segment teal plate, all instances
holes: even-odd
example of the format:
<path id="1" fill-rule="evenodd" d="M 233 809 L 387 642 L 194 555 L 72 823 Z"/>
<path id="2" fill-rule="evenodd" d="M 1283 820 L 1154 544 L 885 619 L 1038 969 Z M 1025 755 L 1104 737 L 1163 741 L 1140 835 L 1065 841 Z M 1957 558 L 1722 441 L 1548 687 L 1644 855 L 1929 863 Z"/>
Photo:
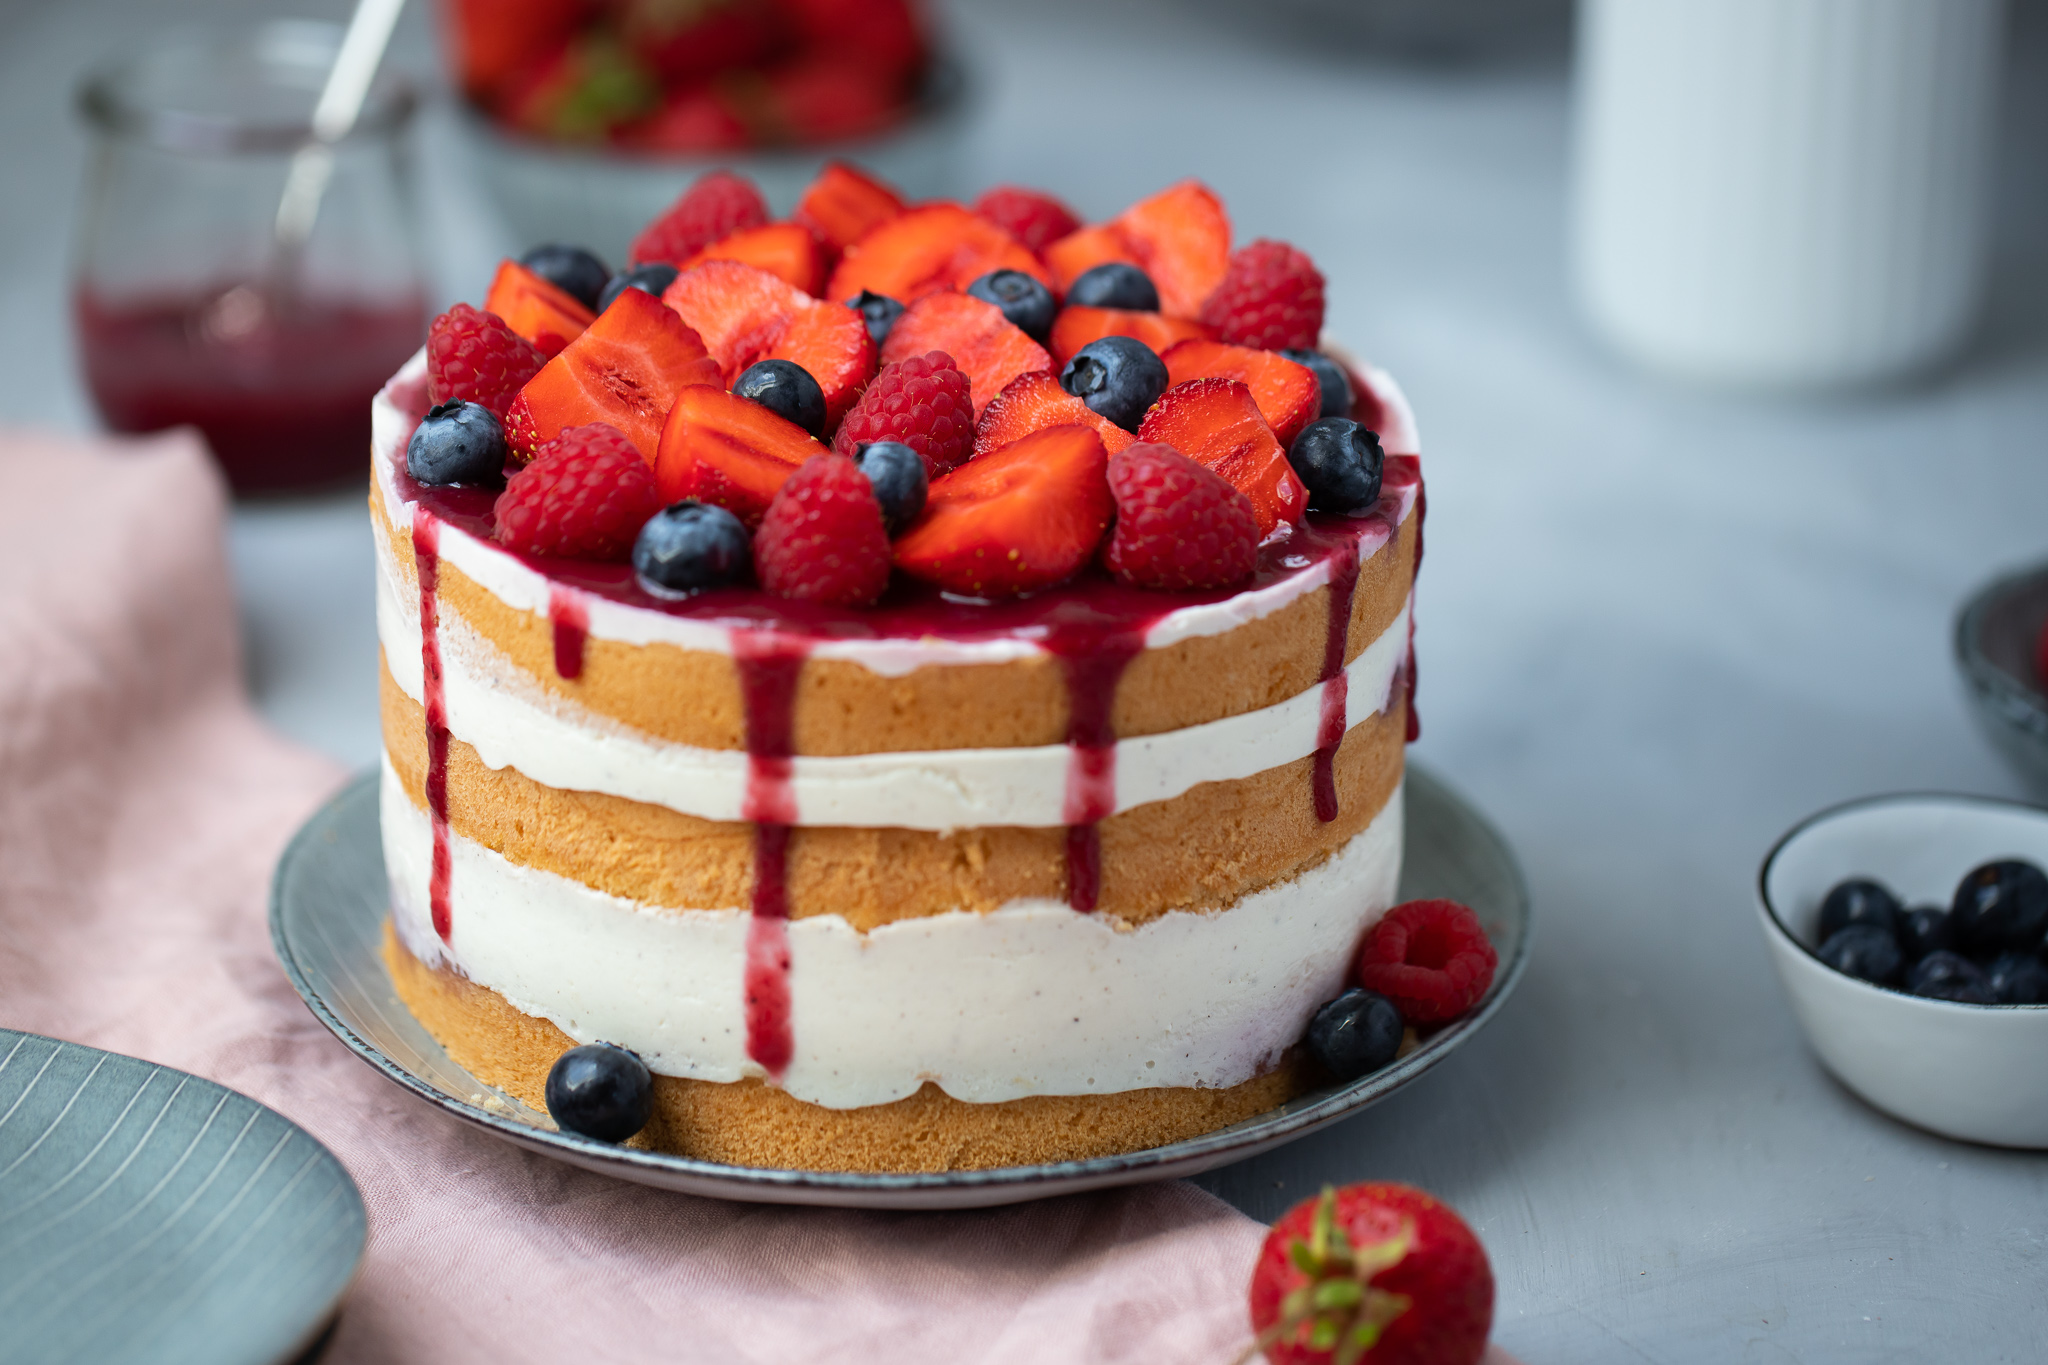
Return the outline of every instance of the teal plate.
<path id="1" fill-rule="evenodd" d="M 0 1358 L 8 1361 L 236 1365 L 267 1365 L 311 1358 L 319 1349 L 360 1263 L 366 1236 L 365 1208 L 350 1175 L 322 1145 L 281 1115 L 219 1084 L 145 1061 L 26 1033 L 0 1029 Z"/>
<path id="2" fill-rule="evenodd" d="M 284 968 L 314 1014 L 365 1061 L 422 1098 L 511 1142 L 582 1167 L 638 1182 L 705 1196 L 775 1203 L 899 1209 L 935 1209 L 991 1206 L 1194 1174 L 1259 1154 L 1356 1113 L 1422 1075 L 1489 1021 L 1523 974 L 1530 938 L 1526 887 L 1508 846 L 1476 810 L 1440 781 L 1411 764 L 1407 781 L 1406 842 L 1401 898 L 1449 897 L 1475 909 L 1501 958 L 1490 993 L 1475 1010 L 1381 1071 L 1344 1085 L 1321 1089 L 1229 1128 L 1160 1147 L 1083 1161 L 923 1174 L 877 1174 L 738 1167 L 608 1144 L 557 1130 L 547 1114 L 476 1080 L 450 1058 L 394 995 L 380 952 L 388 899 L 379 834 L 375 775 L 365 775 L 338 794 L 302 828 L 282 858 L 273 885 L 271 920 L 274 943 Z"/>

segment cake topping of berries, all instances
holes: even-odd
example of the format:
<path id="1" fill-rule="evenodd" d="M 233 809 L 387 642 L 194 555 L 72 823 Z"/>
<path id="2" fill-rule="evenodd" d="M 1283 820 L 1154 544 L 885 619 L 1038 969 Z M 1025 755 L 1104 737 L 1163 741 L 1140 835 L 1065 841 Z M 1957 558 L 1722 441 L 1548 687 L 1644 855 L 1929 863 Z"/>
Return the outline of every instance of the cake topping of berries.
<path id="1" fill-rule="evenodd" d="M 1041 256 L 1050 243 L 1077 230 L 1081 225 L 1077 216 L 1060 200 L 1044 192 L 1013 186 L 999 186 L 986 191 L 973 205 L 974 212 L 1000 226 L 1036 255 Z"/>
<path id="2" fill-rule="evenodd" d="M 840 607 L 870 606 L 886 589 L 890 571 L 890 548 L 881 508 L 869 479 L 850 459 L 829 453 L 809 459 L 783 482 L 764 514 L 754 542 L 755 568 L 762 587 L 776 595 Z"/>
<path id="3" fill-rule="evenodd" d="M 567 244 L 549 243 L 532 248 L 519 258 L 520 264 L 559 287 L 589 308 L 597 311 L 599 299 L 613 272 L 587 249 Z"/>
<path id="4" fill-rule="evenodd" d="M 952 358 L 954 366 L 969 377 L 972 403 L 977 414 L 1020 374 L 1054 368 L 1046 350 L 1007 320 L 996 306 L 957 291 L 940 291 L 916 300 L 896 323 L 880 358 L 887 364 L 939 349 Z"/>
<path id="5" fill-rule="evenodd" d="M 738 396 L 760 404 L 815 436 L 823 437 L 826 418 L 825 397 L 817 381 L 801 366 L 787 359 L 771 358 L 754 363 L 737 377 L 731 391 Z"/>
<path id="6" fill-rule="evenodd" d="M 407 473 L 419 483 L 436 486 L 458 484 L 484 485 L 502 482 L 508 450 L 503 431 L 496 415 L 480 404 L 452 399 L 431 408 L 408 442 L 406 457 Z"/>
<path id="7" fill-rule="evenodd" d="M 1384 454 L 1376 434 L 1347 417 L 1324 417 L 1307 425 L 1294 440 L 1288 451 L 1288 461 L 1308 491 L 1308 507 L 1320 511 L 1342 513 L 1370 508 L 1380 497 L 1384 467 Z"/>
<path id="8" fill-rule="evenodd" d="M 1255 567 L 1259 534 L 1250 501 L 1219 475 L 1163 444 L 1137 442 L 1110 459 L 1107 478 L 1116 506 L 1116 523 L 1103 561 L 1118 580 L 1135 587 L 1162 590 L 1224 588 L 1249 576 Z"/>
<path id="9" fill-rule="evenodd" d="M 1067 305 L 1121 310 L 1158 312 L 1160 303 L 1157 287 L 1141 268 L 1127 262 L 1108 262 L 1088 269 L 1075 278 L 1065 294 Z"/>
<path id="10" fill-rule="evenodd" d="M 1147 410 L 1167 388 L 1167 369 L 1150 347 L 1131 337 L 1107 336 L 1086 345 L 1070 359 L 1060 374 L 1060 385 L 1094 411 L 1126 430 L 1136 432 Z"/>
<path id="11" fill-rule="evenodd" d="M 751 571 L 751 544 L 745 526 L 728 510 L 691 499 L 673 503 L 650 518 L 640 530 L 633 549 L 632 561 L 641 585 L 657 595 L 676 595 L 733 584 L 745 580 Z"/>
<path id="12" fill-rule="evenodd" d="M 1246 384 L 1226 378 L 1203 378 L 1169 388 L 1146 413 L 1138 433 L 1141 440 L 1161 441 L 1224 476 L 1251 500 L 1263 539 L 1283 523 L 1297 522 L 1307 504 L 1307 493 Z"/>
<path id="13" fill-rule="evenodd" d="M 480 404 L 501 419 L 514 396 L 547 362 L 547 356 L 497 316 L 459 302 L 432 322 L 427 343 L 429 400 L 437 404 L 453 399 Z"/>
<path id="14" fill-rule="evenodd" d="M 512 476 L 495 503 L 496 539 L 507 548 L 527 554 L 618 561 L 628 559 L 641 527 L 660 506 L 654 476 L 638 449 L 620 430 L 602 422 L 569 428 L 539 448 L 530 463 Z"/>
<path id="15" fill-rule="evenodd" d="M 675 265 L 665 262 L 647 262 L 632 266 L 611 277 L 600 293 L 596 305 L 597 311 L 603 312 L 627 289 L 635 289 L 660 298 L 680 272 Z"/>
<path id="16" fill-rule="evenodd" d="M 906 207 L 901 196 L 891 187 L 842 161 L 828 162 L 802 196 L 790 218 L 809 229 L 835 256 L 879 225 L 900 215 Z"/>
<path id="17" fill-rule="evenodd" d="M 995 599 L 1031 592 L 1067 579 L 1091 560 L 1115 512 L 1106 477 L 1107 456 L 1101 439 L 1087 426 L 1054 426 L 977 457 L 931 483 L 925 515 L 895 545 L 896 563 L 908 574 L 960 595 Z"/>
<path id="18" fill-rule="evenodd" d="M 970 381 L 946 352 L 934 350 L 884 366 L 840 425 L 833 446 L 842 454 L 853 455 L 860 446 L 879 441 L 902 442 L 922 456 L 929 477 L 937 478 L 962 463 L 973 453 L 975 425 Z"/>
<path id="19" fill-rule="evenodd" d="M 555 356 L 595 320 L 591 309 L 573 295 L 514 260 L 502 260 L 484 300 L 483 311 L 501 318 L 508 327 L 537 347 L 544 356 Z"/>
<path id="20" fill-rule="evenodd" d="M 657 483 L 664 501 L 692 498 L 723 507 L 749 526 L 757 525 L 782 483 L 804 462 L 826 451 L 823 445 L 798 426 L 766 408 L 712 385 L 697 385 L 681 389 L 660 436 L 655 465 Z"/>
<path id="21" fill-rule="evenodd" d="M 1325 280 L 1308 256 L 1283 242 L 1261 239 L 1231 254 L 1225 276 L 1201 308 L 1200 320 L 1215 330 L 1220 339 L 1238 345 L 1277 350 L 1315 348 L 1321 332 L 1325 308 Z"/>
<path id="22" fill-rule="evenodd" d="M 1355 986 L 1320 1007 L 1312 1017 L 1303 1041 L 1311 1057 L 1333 1078 L 1343 1083 L 1376 1072 L 1394 1060 L 1402 1043 L 1405 1025 L 1397 1007 L 1386 996 Z"/>
<path id="23" fill-rule="evenodd" d="M 1350 379 L 1343 367 L 1332 358 L 1319 350 L 1300 348 L 1283 348 L 1281 352 L 1285 357 L 1305 366 L 1315 374 L 1321 390 L 1321 406 L 1317 417 L 1348 416 L 1352 415 L 1353 397 Z"/>
<path id="24" fill-rule="evenodd" d="M 1369 931 L 1358 959 L 1356 978 L 1359 985 L 1389 997 L 1407 1021 L 1417 1025 L 1444 1022 L 1464 1014 L 1481 1000 L 1491 985 L 1499 957 L 1471 909 L 1447 899 L 1415 900 L 1393 908 Z"/>
<path id="25" fill-rule="evenodd" d="M 1249 1289 L 1250 1316 L 1257 1339 L 1242 1361 L 1262 1352 L 1272 1365 L 1479 1365 L 1492 1324 L 1495 1282 L 1484 1249 L 1468 1225 L 1450 1208 L 1418 1188 L 1394 1183 L 1372 1182 L 1332 1188 L 1297 1205 L 1274 1224 L 1261 1247 Z"/>
<path id="26" fill-rule="evenodd" d="M 551 1067 L 545 1085 L 545 1103 L 559 1128 L 604 1142 L 621 1143 L 641 1130 L 652 1115 L 653 1075 L 636 1053 L 613 1045 L 595 1042 L 565 1051 Z"/>
<path id="27" fill-rule="evenodd" d="M 765 201 L 750 180 L 720 169 L 701 176 L 666 212 L 645 227 L 631 245 L 630 260 L 635 264 L 653 261 L 680 263 L 709 246 L 741 230 L 762 226 L 771 218 Z"/>
<path id="28" fill-rule="evenodd" d="M 1038 279 L 1014 269 L 1000 269 L 979 277 L 969 284 L 964 292 L 997 306 L 1010 323 L 1041 344 L 1047 340 L 1057 306 L 1049 289 Z"/>
<path id="29" fill-rule="evenodd" d="M 928 477 L 924 458 L 908 445 L 897 441 L 885 440 L 860 445 L 853 454 L 854 462 L 869 480 L 883 513 L 886 530 L 892 537 L 907 529 L 923 511 L 928 497 Z"/>
<path id="30" fill-rule="evenodd" d="M 861 315 L 874 345 L 879 348 L 886 342 L 893 327 L 904 311 L 905 305 L 893 298 L 863 289 L 846 303 Z"/>

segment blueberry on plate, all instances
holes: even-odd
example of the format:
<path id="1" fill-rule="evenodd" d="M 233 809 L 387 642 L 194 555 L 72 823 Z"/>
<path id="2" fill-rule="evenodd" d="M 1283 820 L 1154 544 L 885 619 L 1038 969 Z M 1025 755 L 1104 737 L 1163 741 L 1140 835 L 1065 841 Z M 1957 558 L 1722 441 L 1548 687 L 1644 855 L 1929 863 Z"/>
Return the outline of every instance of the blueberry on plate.
<path id="1" fill-rule="evenodd" d="M 905 310 L 905 305 L 894 298 L 863 289 L 855 298 L 846 301 L 847 305 L 862 315 L 872 341 L 878 348 L 883 345 L 897 321 Z"/>
<path id="2" fill-rule="evenodd" d="M 1308 507 L 1315 510 L 1339 514 L 1373 507 L 1380 497 L 1385 457 L 1376 434 L 1348 417 L 1325 417 L 1309 424 L 1296 436 L 1288 452 L 1288 460 L 1309 493 Z"/>
<path id="3" fill-rule="evenodd" d="M 1280 354 L 1309 368 L 1317 378 L 1321 393 L 1321 407 L 1318 417 L 1349 417 L 1354 401 L 1350 379 L 1342 366 L 1329 356 L 1317 350 L 1285 349 Z"/>
<path id="4" fill-rule="evenodd" d="M 1068 288 L 1066 298 L 1067 305 L 1134 311 L 1157 312 L 1161 306 L 1156 286 L 1147 273 L 1130 263 L 1112 262 L 1093 267 L 1079 275 Z"/>
<path id="5" fill-rule="evenodd" d="M 1959 1003 L 1986 1004 L 1994 1003 L 1985 973 L 1977 965 L 1958 953 L 1948 950 L 1938 950 L 1929 954 L 1913 966 L 1906 978 L 1906 990 L 1916 995 Z"/>
<path id="6" fill-rule="evenodd" d="M 687 499 L 668 506 L 648 520 L 639 531 L 631 559 L 641 585 L 656 596 L 673 596 L 742 582 L 751 570 L 750 540 L 746 528 L 735 515 L 721 507 Z"/>
<path id="7" fill-rule="evenodd" d="M 2029 952 L 2005 952 L 1993 959 L 1986 969 L 1986 983 L 1994 1001 L 2001 1004 L 2048 1004 L 2048 966 L 2038 954 Z"/>
<path id="8" fill-rule="evenodd" d="M 637 1055 L 626 1049 L 601 1042 L 572 1048 L 557 1059 L 545 1080 L 545 1106 L 560 1128 L 605 1142 L 622 1142 L 644 1128 L 652 1109 L 652 1074 Z"/>
<path id="9" fill-rule="evenodd" d="M 815 437 L 823 437 L 826 418 L 826 406 L 821 387 L 813 376 L 800 365 L 787 359 L 774 358 L 757 362 L 739 375 L 730 390 L 737 396 L 758 403 L 797 425 Z"/>
<path id="10" fill-rule="evenodd" d="M 1395 1005 L 1386 996 L 1361 988 L 1351 988 L 1320 1007 L 1310 1021 L 1305 1037 L 1306 1047 L 1317 1063 L 1339 1081 L 1349 1081 L 1381 1069 L 1394 1059 L 1402 1040 L 1404 1023 Z"/>
<path id="11" fill-rule="evenodd" d="M 2039 949 L 2048 930 L 2048 875 L 2028 861 L 2009 859 L 1986 863 L 1968 873 L 1956 889 L 1951 908 L 1953 931 L 1959 947 L 1970 954 L 1988 955 L 2007 950 Z"/>
<path id="12" fill-rule="evenodd" d="M 1898 900 L 1888 888 L 1869 878 L 1851 878 L 1838 883 L 1828 891 L 1821 904 L 1818 931 L 1823 942 L 1838 931 L 1853 924 L 1873 924 L 1895 934 L 1901 910 Z"/>
<path id="13" fill-rule="evenodd" d="M 421 484 L 436 486 L 455 484 L 487 485 L 501 482 L 508 449 L 501 422 L 489 409 L 475 403 L 451 399 L 431 408 L 408 442 L 406 460 L 408 475 Z"/>
<path id="14" fill-rule="evenodd" d="M 635 288 L 659 298 L 680 273 L 674 265 L 661 262 L 648 262 L 633 266 L 615 275 L 606 283 L 597 299 L 596 311 L 603 312 L 628 288 Z"/>
<path id="15" fill-rule="evenodd" d="M 1838 930 L 1824 940 L 1818 954 L 1821 961 L 1839 972 L 1874 984 L 1887 985 L 1896 981 L 1905 967 L 1905 957 L 1892 931 L 1879 925 L 1864 923 L 1849 925 Z"/>
<path id="16" fill-rule="evenodd" d="M 1052 294 L 1042 282 L 1022 271 L 1003 269 L 984 274 L 969 285 L 966 292 L 998 307 L 1007 320 L 1036 341 L 1044 342 L 1049 334 L 1057 309 Z"/>
<path id="17" fill-rule="evenodd" d="M 869 480 L 882 510 L 886 531 L 892 538 L 907 529 L 924 510 L 928 491 L 928 474 L 922 457 L 908 445 L 894 441 L 877 441 L 858 446 L 853 457 L 856 465 Z"/>
<path id="18" fill-rule="evenodd" d="M 1898 918 L 1897 931 L 1901 947 L 1910 958 L 1917 959 L 1935 951 L 1954 948 L 1954 943 L 1947 907 L 1932 904 L 1919 906 L 1903 911 Z"/>
<path id="19" fill-rule="evenodd" d="M 586 306 L 596 310 L 613 272 L 592 253 L 580 247 L 557 243 L 536 246 L 520 258 L 521 264 L 576 298 Z"/>
<path id="20" fill-rule="evenodd" d="M 1142 342 L 1126 336 L 1106 336 L 1084 346 L 1069 361 L 1059 376 L 1062 389 L 1083 401 L 1094 412 L 1128 431 L 1136 432 L 1145 413 L 1167 387 L 1168 371 L 1156 353 Z"/>

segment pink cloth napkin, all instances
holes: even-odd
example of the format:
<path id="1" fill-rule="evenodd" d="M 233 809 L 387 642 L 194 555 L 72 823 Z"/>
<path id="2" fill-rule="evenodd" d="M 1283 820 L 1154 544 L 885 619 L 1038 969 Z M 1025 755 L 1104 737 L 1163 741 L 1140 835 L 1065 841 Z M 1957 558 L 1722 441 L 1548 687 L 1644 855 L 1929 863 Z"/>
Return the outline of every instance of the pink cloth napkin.
<path id="1" fill-rule="evenodd" d="M 672 1195 L 584 1173 L 486 1137 L 403 1093 L 347 1053 L 304 1009 L 273 958 L 264 918 L 269 873 L 288 835 L 345 776 L 334 763 L 289 744 L 260 723 L 243 694 L 235 614 L 223 549 L 224 492 L 200 444 L 187 434 L 125 444 L 0 431 L 0 1019 L 0 1023 L 151 1059 L 224 1082 L 284 1112 L 333 1149 L 359 1182 L 371 1216 L 368 1254 L 327 1360 L 341 1362 L 566 1361 L 1225 1362 L 1249 1341 L 1243 1290 L 1263 1228 L 1183 1182 L 978 1213 L 899 1215 L 769 1208 Z"/>

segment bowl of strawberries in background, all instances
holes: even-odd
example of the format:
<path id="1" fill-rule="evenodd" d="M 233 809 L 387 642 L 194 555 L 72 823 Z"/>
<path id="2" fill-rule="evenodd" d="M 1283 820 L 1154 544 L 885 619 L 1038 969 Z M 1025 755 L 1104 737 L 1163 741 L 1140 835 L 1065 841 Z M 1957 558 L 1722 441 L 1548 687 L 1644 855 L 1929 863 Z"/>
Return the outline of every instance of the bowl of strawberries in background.
<path id="1" fill-rule="evenodd" d="M 1957 614 L 1953 649 L 1973 715 L 1980 729 L 2038 798 L 2048 798 L 2048 651 L 2048 564 L 2000 577 L 1972 595 Z"/>
<path id="2" fill-rule="evenodd" d="M 609 260 L 622 259 L 634 234 L 671 204 L 684 185 L 714 166 L 741 170 L 777 205 L 790 205 L 828 159 L 856 159 L 915 198 L 945 197 L 954 189 L 957 144 L 966 113 L 966 83 L 957 64 L 939 55 L 916 0 L 440 0 L 448 53 L 463 99 L 465 128 L 488 189 L 520 239 L 583 243 Z"/>

